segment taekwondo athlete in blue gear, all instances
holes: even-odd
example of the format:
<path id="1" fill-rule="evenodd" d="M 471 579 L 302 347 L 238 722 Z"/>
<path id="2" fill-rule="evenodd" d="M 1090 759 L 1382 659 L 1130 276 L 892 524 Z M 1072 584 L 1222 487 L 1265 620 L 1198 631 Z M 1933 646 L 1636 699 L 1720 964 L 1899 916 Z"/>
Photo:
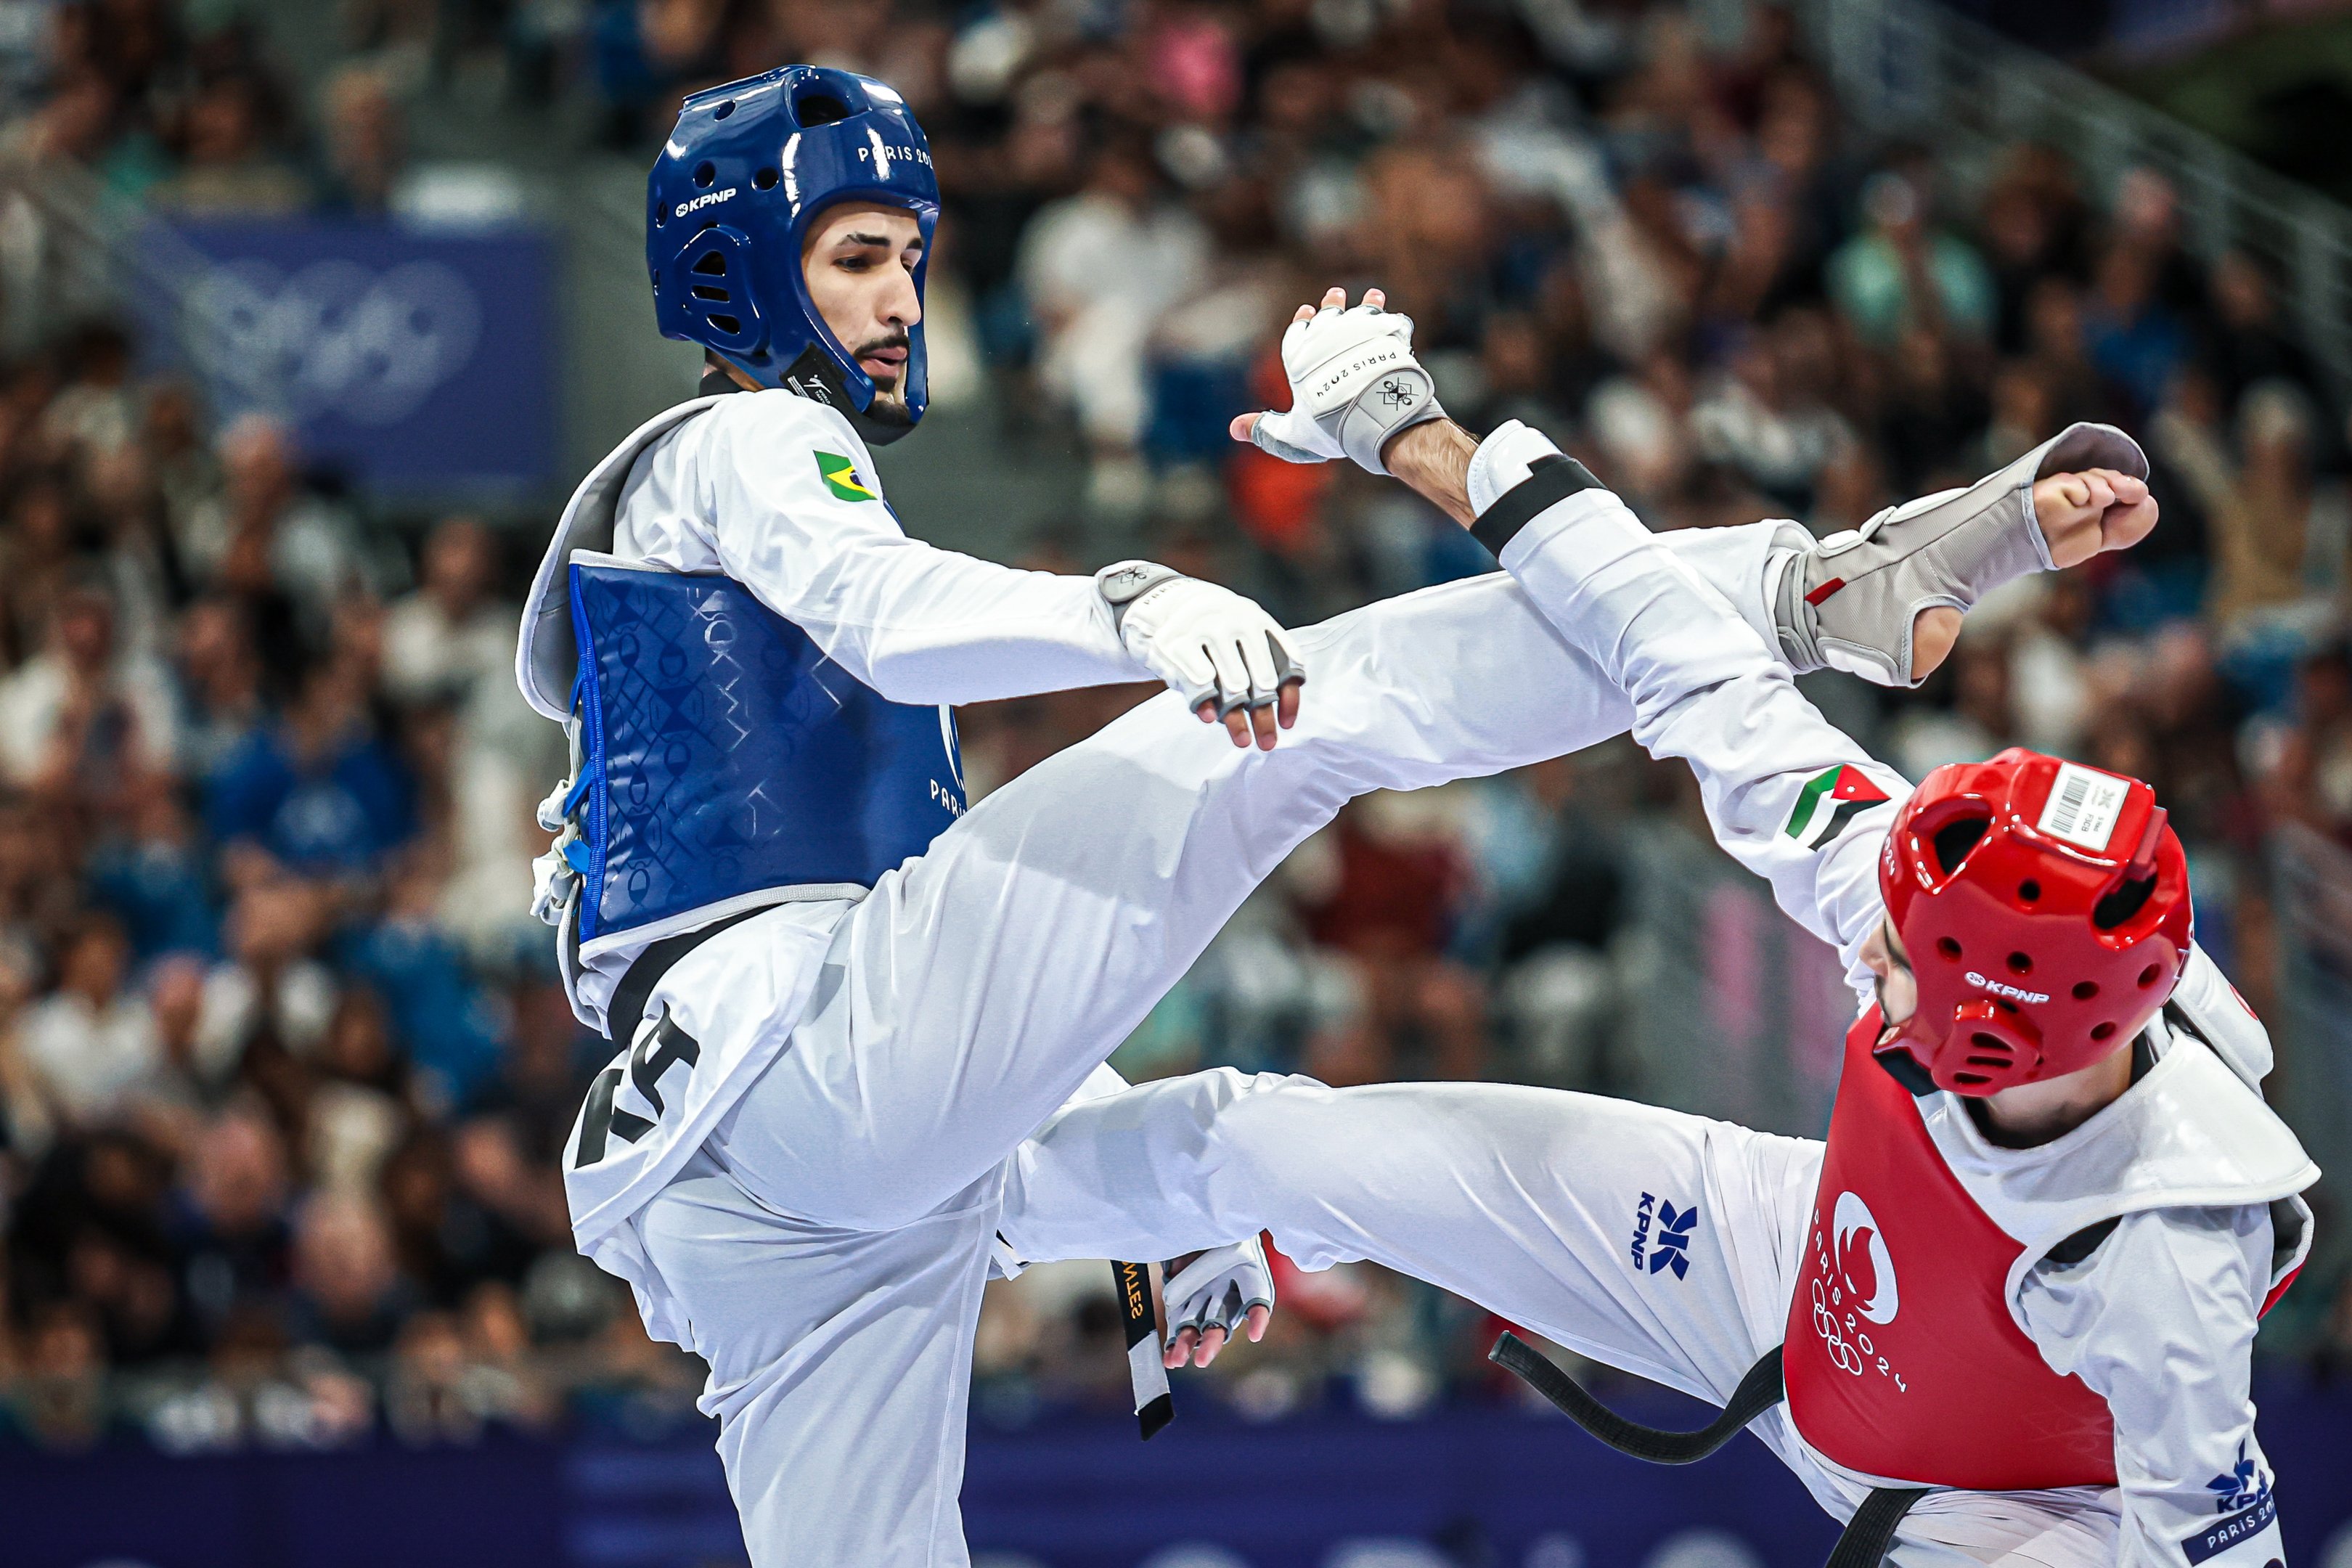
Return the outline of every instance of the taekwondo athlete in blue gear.
<path id="1" fill-rule="evenodd" d="M 1004 1155 L 1088 1079 L 1124 1030 L 1083 1018 L 1036 1029 L 1040 1060 L 985 1047 L 1023 1031 L 975 1005 L 970 978 L 1023 963 L 1006 946 L 1088 946 L 1054 925 L 1059 873 L 1026 882 L 982 841 L 928 878 L 919 858 L 967 809 L 950 703 L 1158 676 L 1244 746 L 1295 721 L 1304 669 L 1281 628 L 1245 599 L 1145 562 L 1078 579 L 1013 571 L 919 545 L 902 533 L 874 475 L 869 449 L 910 431 L 928 402 L 920 294 L 939 197 L 922 131 L 885 83 L 801 66 L 689 99 L 648 184 L 647 267 L 661 331 L 704 345 L 711 370 L 698 395 L 636 430 L 579 487 L 537 575 L 517 655 L 520 681 L 535 709 L 567 726 L 574 765 L 541 810 L 556 842 L 538 864 L 536 910 L 554 925 L 574 1011 L 624 1047 L 592 1086 L 567 1151 L 567 1183 L 582 1248 L 632 1283 L 648 1325 L 719 1365 L 710 1398 L 759 1562 L 961 1562 L 955 1508 L 971 1326 L 994 1236 L 984 1207 Z M 728 1248 L 717 1285 L 666 1280 L 642 1237 L 641 1213 L 657 1199 Z M 739 1155 L 755 1131 L 808 1151 L 863 1142 L 873 1160 L 840 1159 L 831 1193 Z M 826 1437 L 841 1467 L 832 1482 L 794 1453 L 839 1416 L 844 1389 L 885 1426 L 881 1447 Z M 870 1069 L 865 1085 L 760 1084 L 778 1054 L 846 1066 L 853 1043 Z M 1254 1246 L 1213 1252 L 1193 1267 L 1203 1299 L 1263 1264 Z M 844 1313 L 897 1292 L 917 1305 L 861 1331 Z M 1024 991 L 1080 989 L 1035 961 Z M 944 1138 L 902 1111 L 908 1099 L 954 1123 Z M 728 1287 L 757 1293 L 753 1313 L 730 1314 Z M 994 919 L 1017 921 L 1023 939 L 991 944 Z M 892 993 L 939 991 L 930 1016 Z M 776 1487 L 821 1482 L 788 1509 Z"/>
<path id="2" fill-rule="evenodd" d="M 703 1355 L 712 1371 L 704 1398 L 756 1565 L 965 1564 L 958 1507 L 973 1323 L 991 1266 L 1018 1267 L 997 1236 L 1009 1159 L 1069 1105 L 1124 1089 L 1103 1063 L 1278 861 L 1357 794 L 1422 786 L 1553 756 L 1623 729 L 1626 708 L 1500 574 L 1409 595 L 1293 635 L 1239 595 L 1143 562 L 1076 578 L 1004 568 L 908 538 L 883 494 L 869 444 L 911 428 L 923 413 L 921 268 L 938 199 L 920 129 L 887 85 L 839 71 L 794 66 L 690 97 L 649 184 L 648 268 L 663 330 L 704 344 L 712 368 L 700 395 L 646 424 L 587 475 L 561 520 L 525 608 L 517 671 L 531 705 L 569 731 L 574 768 L 541 807 L 555 843 L 537 865 L 536 910 L 554 926 L 575 1013 L 617 1044 L 566 1145 L 565 1184 L 579 1247 L 631 1285 L 648 1331 Z M 1150 677 L 1173 688 L 966 808 L 949 705 Z M 1343 421 L 1355 446 L 1434 415 L 1433 398 L 1371 395 Z M 1187 1274 L 1222 1302 L 1253 1244 Z M 1761 542 L 1751 563 L 1736 592 L 1762 602 Z M 1731 562 L 1740 542 L 1717 530 L 1710 560 Z M 1208 1321 L 1171 1289 L 1171 1321 Z"/>

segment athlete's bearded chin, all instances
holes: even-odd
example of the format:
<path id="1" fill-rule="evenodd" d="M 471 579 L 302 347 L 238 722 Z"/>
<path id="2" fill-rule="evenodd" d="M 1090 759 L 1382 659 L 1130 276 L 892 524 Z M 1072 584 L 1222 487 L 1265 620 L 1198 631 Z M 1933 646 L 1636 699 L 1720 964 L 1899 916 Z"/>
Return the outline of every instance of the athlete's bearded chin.
<path id="1" fill-rule="evenodd" d="M 852 356 L 871 379 L 876 389 L 866 416 L 887 424 L 912 426 L 913 420 L 908 411 L 904 390 L 904 366 L 911 361 L 900 361 L 898 372 L 877 374 L 864 363 L 868 357 L 888 351 L 910 351 L 909 336 L 902 330 L 873 339 L 858 346 Z"/>

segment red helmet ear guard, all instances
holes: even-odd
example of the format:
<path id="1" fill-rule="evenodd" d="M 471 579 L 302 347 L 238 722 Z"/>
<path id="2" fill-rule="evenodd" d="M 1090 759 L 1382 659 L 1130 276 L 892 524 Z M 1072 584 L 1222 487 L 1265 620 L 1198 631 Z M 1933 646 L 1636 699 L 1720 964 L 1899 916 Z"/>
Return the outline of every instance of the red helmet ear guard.
<path id="1" fill-rule="evenodd" d="M 1918 986 L 1916 1010 L 1878 1049 L 1879 1056 L 1905 1082 L 1979 1096 L 2083 1069 L 2134 1038 L 2169 997 L 2190 950 L 2190 907 L 2185 855 L 2147 784 L 2015 748 L 1985 762 L 1937 768 L 1902 805 L 1881 856 L 1880 882 L 1889 918 L 1906 950 Z"/>

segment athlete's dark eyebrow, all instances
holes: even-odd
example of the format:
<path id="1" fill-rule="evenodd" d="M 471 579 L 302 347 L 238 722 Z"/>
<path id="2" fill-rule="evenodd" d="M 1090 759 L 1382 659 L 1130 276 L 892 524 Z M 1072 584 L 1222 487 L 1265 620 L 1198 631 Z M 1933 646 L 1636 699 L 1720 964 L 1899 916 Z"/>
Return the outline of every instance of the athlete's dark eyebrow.
<path id="1" fill-rule="evenodd" d="M 844 235 L 839 243 L 866 247 L 887 247 L 891 244 L 887 237 L 859 232 Z"/>

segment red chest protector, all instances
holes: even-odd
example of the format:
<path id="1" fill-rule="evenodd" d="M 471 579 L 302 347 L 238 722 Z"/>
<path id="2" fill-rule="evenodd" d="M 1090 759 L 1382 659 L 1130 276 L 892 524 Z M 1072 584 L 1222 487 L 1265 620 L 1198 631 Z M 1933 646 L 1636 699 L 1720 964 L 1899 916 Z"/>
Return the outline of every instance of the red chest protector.
<path id="1" fill-rule="evenodd" d="M 1802 1438 L 1832 1461 L 1872 1476 L 1963 1489 L 2006 1490 L 2116 1483 L 2112 1423 L 2105 1400 L 2074 1377 L 2054 1374 L 2014 1321 L 2003 1292 L 2022 1247 L 1985 1214 L 1953 1174 L 1926 1129 L 1911 1095 L 1871 1058 L 1882 1026 L 1874 1007 L 1849 1031 L 1819 1187 L 1786 1329 L 1783 1363 L 1790 1413 Z"/>

